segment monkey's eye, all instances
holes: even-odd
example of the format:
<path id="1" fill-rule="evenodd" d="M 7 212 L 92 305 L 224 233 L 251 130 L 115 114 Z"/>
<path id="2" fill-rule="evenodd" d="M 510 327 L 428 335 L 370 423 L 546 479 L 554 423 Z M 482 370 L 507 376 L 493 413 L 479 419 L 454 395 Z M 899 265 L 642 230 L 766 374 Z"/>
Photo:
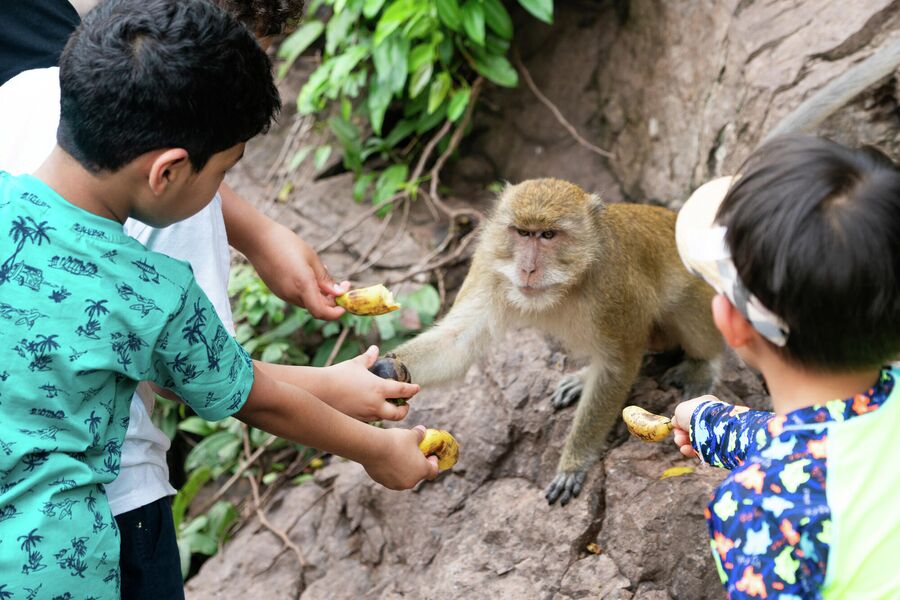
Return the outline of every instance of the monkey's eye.
<path id="1" fill-rule="evenodd" d="M 556 234 L 556 232 L 551 230 L 546 230 L 548 231 L 544 231 L 540 234 L 543 239 L 547 239 L 548 240 L 553 238 Z"/>
<path id="2" fill-rule="evenodd" d="M 524 237 L 528 237 L 530 236 L 532 232 L 522 229 L 516 229 L 516 232 L 519 236 Z"/>

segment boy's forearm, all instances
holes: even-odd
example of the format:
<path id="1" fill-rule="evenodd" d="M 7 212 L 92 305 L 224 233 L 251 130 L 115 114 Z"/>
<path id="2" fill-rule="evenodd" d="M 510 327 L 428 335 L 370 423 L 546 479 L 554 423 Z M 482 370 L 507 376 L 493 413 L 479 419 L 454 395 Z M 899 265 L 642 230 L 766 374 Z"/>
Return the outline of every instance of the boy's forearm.
<path id="1" fill-rule="evenodd" d="M 222 210 L 229 244 L 244 255 L 252 262 L 257 255 L 259 242 L 267 237 L 263 232 L 268 228 L 279 225 L 258 210 L 250 203 L 241 197 L 226 184 L 222 183 L 219 190 L 222 201 Z"/>
<path id="2" fill-rule="evenodd" d="M 325 403 L 330 404 L 329 399 L 331 395 L 325 371 L 321 368 L 302 366 L 284 365 L 254 361 L 255 366 L 272 379 L 298 387 L 317 397 Z"/>
<path id="3" fill-rule="evenodd" d="M 278 436 L 361 463 L 370 461 L 380 453 L 384 430 L 370 426 L 338 412 L 304 389 L 273 379 L 256 365 L 254 371 L 255 378 L 253 387 L 245 404 L 235 416 L 248 424 Z"/>
<path id="4" fill-rule="evenodd" d="M 774 413 L 763 411 L 752 411 L 745 407 L 735 406 L 722 402 L 711 401 L 698 405 L 691 419 L 691 443 L 694 449 L 706 463 L 731 470 L 743 463 L 751 449 L 759 446 L 761 435 L 764 441 L 767 435 L 766 428 Z"/>

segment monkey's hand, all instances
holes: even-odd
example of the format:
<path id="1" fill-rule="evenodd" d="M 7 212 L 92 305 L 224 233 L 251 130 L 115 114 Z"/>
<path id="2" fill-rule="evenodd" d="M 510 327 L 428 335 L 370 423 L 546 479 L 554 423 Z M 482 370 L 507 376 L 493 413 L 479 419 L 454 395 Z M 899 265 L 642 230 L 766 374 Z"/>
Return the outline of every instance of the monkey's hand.
<path id="1" fill-rule="evenodd" d="M 545 496 L 549 504 L 553 505 L 558 498 L 562 506 L 565 506 L 570 500 L 579 495 L 586 477 L 587 469 L 569 472 L 563 471 L 558 472 L 552 482 L 545 490 Z"/>
<path id="2" fill-rule="evenodd" d="M 551 403 L 554 409 L 558 410 L 575 404 L 580 398 L 585 384 L 583 376 L 583 370 L 562 378 L 556 388 L 551 399 Z"/>

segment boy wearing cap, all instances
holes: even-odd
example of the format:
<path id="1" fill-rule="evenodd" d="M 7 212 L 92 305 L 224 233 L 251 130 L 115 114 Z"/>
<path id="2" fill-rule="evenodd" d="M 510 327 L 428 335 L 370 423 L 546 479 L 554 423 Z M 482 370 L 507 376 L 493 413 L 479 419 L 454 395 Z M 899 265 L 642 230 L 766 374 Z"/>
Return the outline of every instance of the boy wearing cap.
<path id="1" fill-rule="evenodd" d="M 686 455 L 732 470 L 715 492 L 706 512 L 714 557 L 729 598 L 900 598 L 900 507 L 900 481 L 895 476 L 900 454 L 900 393 L 896 384 L 900 369 L 883 366 L 900 353 L 900 171 L 887 157 L 868 150 L 855 150 L 813 137 L 784 137 L 763 146 L 746 161 L 740 177 L 715 180 L 698 189 L 680 212 L 675 235 L 684 264 L 718 290 L 712 306 L 714 321 L 726 340 L 747 363 L 761 372 L 770 390 L 775 413 L 747 410 L 706 395 L 677 405 L 675 413 L 675 442 Z"/>

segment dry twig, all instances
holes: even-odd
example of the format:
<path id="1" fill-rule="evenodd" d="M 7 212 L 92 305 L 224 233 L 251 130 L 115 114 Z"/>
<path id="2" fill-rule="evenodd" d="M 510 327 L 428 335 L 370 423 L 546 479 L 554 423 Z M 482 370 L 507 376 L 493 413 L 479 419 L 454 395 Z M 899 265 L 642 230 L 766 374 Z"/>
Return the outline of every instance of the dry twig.
<path id="1" fill-rule="evenodd" d="M 560 124 L 578 143 L 592 152 L 609 159 L 614 159 L 614 154 L 591 143 L 581 136 L 574 127 L 564 116 L 551 100 L 544 95 L 536 85 L 527 69 L 519 56 L 518 51 L 514 51 L 514 60 L 517 68 L 522 74 L 525 81 L 528 86 L 538 99 L 542 103 L 549 109 Z"/>

